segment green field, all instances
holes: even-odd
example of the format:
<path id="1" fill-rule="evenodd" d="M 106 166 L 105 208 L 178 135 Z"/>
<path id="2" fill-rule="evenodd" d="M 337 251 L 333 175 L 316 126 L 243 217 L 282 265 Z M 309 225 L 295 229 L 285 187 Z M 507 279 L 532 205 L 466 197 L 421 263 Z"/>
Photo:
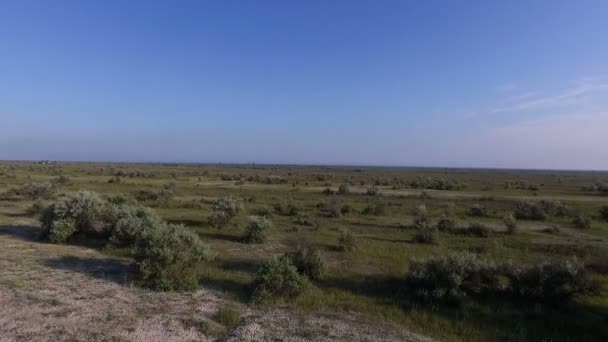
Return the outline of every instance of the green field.
<path id="1" fill-rule="evenodd" d="M 601 207 L 608 204 L 608 197 L 590 188 L 593 184 L 608 183 L 608 172 L 354 167 L 243 165 L 209 165 L 74 163 L 43 164 L 24 162 L 2 162 L 0 166 L 0 193 L 5 193 L 0 202 L 0 225 L 9 225 L 22 217 L 36 217 L 29 211 L 34 199 L 10 193 L 26 184 L 50 182 L 57 185 L 57 192 L 42 200 L 45 204 L 65 194 L 82 190 L 94 191 L 103 196 L 125 194 L 156 210 L 167 221 L 182 224 L 197 233 L 215 254 L 215 260 L 200 265 L 203 275 L 200 286 L 222 291 L 226 299 L 245 305 L 282 308 L 304 314 L 321 312 L 358 313 L 373 322 L 386 323 L 444 341 L 541 341 L 608 341 L 608 297 L 606 293 L 574 298 L 571 302 L 548 305 L 497 298 L 475 298 L 457 305 L 420 303 L 410 299 L 403 286 L 411 261 L 454 252 L 470 252 L 483 258 L 520 264 L 569 259 L 574 256 L 585 263 L 593 278 L 605 288 L 608 283 L 608 223 L 600 214 Z M 256 270 L 273 256 L 291 251 L 300 245 L 311 245 L 321 250 L 327 271 L 305 292 L 296 298 L 251 305 L 249 295 Z M 485 224 L 492 232 L 485 238 L 440 231 L 436 244 L 416 243 L 412 217 L 415 207 L 425 205 L 433 222 L 449 209 L 461 229 L 476 222 Z M 556 202 L 564 211 L 543 220 L 518 220 L 518 233 L 507 234 L 503 220 L 521 200 Z M 226 227 L 219 229 L 208 225 L 211 202 L 226 195 L 240 200 L 245 209 Z M 274 225 L 267 242 L 255 245 L 242 243 L 242 235 L 251 215 L 267 214 Z M 356 249 L 346 252 L 339 250 L 338 239 L 342 228 L 350 229 L 355 236 Z M 157 192 L 169 183 L 174 192 L 161 200 L 146 199 L 146 194 Z M 111 257 L 125 257 L 128 252 L 84 242 Z M 591 228 L 576 228 L 571 221 L 580 214 L 591 220 Z M 59 176 L 67 176 L 62 183 L 56 182 Z M 341 184 L 347 191 L 339 192 Z M 351 210 L 341 210 L 347 204 Z"/>

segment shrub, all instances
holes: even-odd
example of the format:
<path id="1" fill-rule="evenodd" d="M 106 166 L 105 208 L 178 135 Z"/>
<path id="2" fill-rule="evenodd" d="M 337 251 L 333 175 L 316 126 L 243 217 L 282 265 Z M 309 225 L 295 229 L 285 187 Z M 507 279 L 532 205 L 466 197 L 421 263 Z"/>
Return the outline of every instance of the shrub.
<path id="1" fill-rule="evenodd" d="M 298 215 L 294 221 L 295 224 L 307 226 L 314 226 L 315 224 L 315 223 L 312 219 L 305 215 Z"/>
<path id="2" fill-rule="evenodd" d="M 209 217 L 208 220 L 211 225 L 217 228 L 222 228 L 229 224 L 231 220 L 235 217 L 241 212 L 242 208 L 241 203 L 237 200 L 230 197 L 224 197 L 218 199 L 213 202 L 211 208 L 212 212 Z"/>
<path id="3" fill-rule="evenodd" d="M 507 231 L 509 234 L 513 234 L 517 232 L 518 227 L 517 226 L 517 222 L 513 214 L 508 214 L 503 218 L 503 222 L 505 226 Z"/>
<path id="4" fill-rule="evenodd" d="M 570 215 L 570 209 L 566 205 L 556 201 L 548 201 L 542 200 L 540 201 L 520 201 L 516 203 L 514 211 L 515 218 L 519 219 L 536 220 L 545 220 L 552 216 L 565 216 Z"/>
<path id="5" fill-rule="evenodd" d="M 109 243 L 118 246 L 128 246 L 132 245 L 145 229 L 162 224 L 161 218 L 151 209 L 143 207 L 137 207 L 125 205 L 109 205 L 104 213 L 107 231 L 109 236 Z"/>
<path id="6" fill-rule="evenodd" d="M 301 209 L 299 206 L 292 202 L 287 202 L 289 203 L 278 203 L 274 204 L 274 209 L 278 214 L 286 216 L 294 216 L 298 215 L 301 211 Z"/>
<path id="7" fill-rule="evenodd" d="M 379 216 L 384 215 L 386 206 L 384 202 L 382 201 L 372 201 L 374 202 L 370 203 L 363 209 L 362 214 L 365 215 L 370 215 Z"/>
<path id="8" fill-rule="evenodd" d="M 498 268 L 492 263 L 481 260 L 473 254 L 465 253 L 456 253 L 445 256 L 429 258 L 425 261 L 416 261 L 412 262 L 407 278 L 408 285 L 416 297 L 425 300 L 455 301 L 471 294 L 477 294 L 498 290 L 499 286 Z"/>
<path id="9" fill-rule="evenodd" d="M 199 262 L 211 260 L 212 256 L 210 250 L 199 238 L 196 234 L 182 225 L 175 225 L 160 223 L 146 228 L 140 235 L 136 242 L 132 252 L 143 285 L 152 289 L 167 291 L 193 290 L 198 286 L 199 272 Z"/>
<path id="10" fill-rule="evenodd" d="M 512 291 L 515 295 L 538 300 L 555 302 L 559 300 L 568 299 L 576 295 L 594 294 L 598 290 L 597 286 L 591 279 L 583 264 L 575 258 L 564 262 L 546 262 L 535 265 L 531 265 L 519 267 L 512 266 L 507 275 L 510 281 Z"/>
<path id="11" fill-rule="evenodd" d="M 55 243 L 62 243 L 66 242 L 76 233 L 77 229 L 76 225 L 74 221 L 68 218 L 64 219 L 54 220 L 51 224 L 47 237 L 48 242 Z"/>
<path id="12" fill-rule="evenodd" d="M 346 194 L 350 192 L 349 186 L 346 184 L 341 184 L 338 189 L 337 193 L 340 194 Z"/>
<path id="13" fill-rule="evenodd" d="M 269 298 L 294 297 L 302 293 L 308 287 L 308 279 L 303 275 L 299 274 L 297 269 L 289 257 L 274 257 L 268 262 L 260 267 L 256 275 L 254 283 L 254 290 L 252 296 L 252 301 L 257 302 L 262 301 Z"/>
<path id="14" fill-rule="evenodd" d="M 487 217 L 488 215 L 486 207 L 482 206 L 478 204 L 474 204 L 469 210 L 468 215 L 474 217 Z"/>
<path id="15" fill-rule="evenodd" d="M 587 229 L 591 228 L 591 221 L 588 217 L 583 214 L 578 214 L 573 218 L 572 223 L 575 228 Z"/>
<path id="16" fill-rule="evenodd" d="M 449 232 L 453 231 L 456 227 L 456 221 L 447 214 L 445 212 L 439 219 L 437 223 L 437 229 L 440 231 Z"/>
<path id="17" fill-rule="evenodd" d="M 434 243 L 437 241 L 438 237 L 437 231 L 437 227 L 429 224 L 425 225 L 416 225 L 416 233 L 414 237 L 414 241 L 420 243 Z"/>
<path id="18" fill-rule="evenodd" d="M 340 230 L 340 234 L 338 240 L 338 249 L 342 251 L 350 251 L 354 250 L 356 246 L 354 234 L 353 236 L 353 232 L 346 228 L 344 228 Z"/>
<path id="19" fill-rule="evenodd" d="M 324 263 L 320 251 L 314 247 L 308 246 L 305 247 L 299 246 L 296 251 L 286 254 L 286 257 L 290 258 L 292 263 L 297 269 L 299 273 L 304 275 L 313 280 L 316 280 L 320 278 L 324 270 Z"/>
<path id="20" fill-rule="evenodd" d="M 469 235 L 478 237 L 485 238 L 489 237 L 491 231 L 486 225 L 479 223 L 471 223 L 467 228 L 463 229 L 460 233 L 465 235 Z"/>
<path id="21" fill-rule="evenodd" d="M 266 241 L 267 236 L 268 232 L 272 226 L 272 224 L 270 220 L 264 217 L 254 217 L 249 223 L 246 227 L 244 241 L 248 243 L 262 243 Z"/>
<path id="22" fill-rule="evenodd" d="M 430 219 L 428 215 L 427 207 L 423 204 L 421 204 L 415 208 L 413 215 L 414 217 L 414 227 L 416 228 L 421 227 L 425 227 L 430 225 Z"/>
<path id="23" fill-rule="evenodd" d="M 42 226 L 44 228 L 43 237 L 48 239 L 51 235 L 54 235 L 53 230 L 60 226 L 66 228 L 65 223 L 55 226 L 54 223 L 60 220 L 66 220 L 72 222 L 74 226 L 72 234 L 80 233 L 89 234 L 93 233 L 97 234 L 102 232 L 103 227 L 98 222 L 99 217 L 104 207 L 104 203 L 97 194 L 85 191 L 81 191 L 70 196 L 51 203 L 43 212 L 41 216 Z M 64 232 L 56 236 L 63 236 L 69 230 L 64 230 Z M 67 241 L 68 237 L 62 241 Z"/>
<path id="24" fill-rule="evenodd" d="M 368 196 L 374 196 L 379 195 L 379 191 L 377 187 L 373 186 L 367 189 L 366 194 Z"/>
<path id="25" fill-rule="evenodd" d="M 600 216 L 603 220 L 608 221 L 608 205 L 605 205 L 601 207 L 599 213 L 600 211 Z"/>
<path id="26" fill-rule="evenodd" d="M 342 215 L 347 215 L 355 211 L 354 207 L 353 207 L 349 204 L 345 204 L 341 207 L 340 211 Z"/>

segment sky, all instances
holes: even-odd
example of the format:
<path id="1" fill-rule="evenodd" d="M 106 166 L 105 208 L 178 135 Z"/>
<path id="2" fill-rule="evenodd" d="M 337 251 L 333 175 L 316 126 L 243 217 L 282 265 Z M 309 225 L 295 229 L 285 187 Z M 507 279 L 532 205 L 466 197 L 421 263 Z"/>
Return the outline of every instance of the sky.
<path id="1" fill-rule="evenodd" d="M 0 159 L 13 160 L 251 163 L 576 169 L 608 170 L 608 1 L 577 0 L 493 1 L 376 0 L 288 1 L 181 0 L 169 1 L 50 1 L 0 1 Z"/>

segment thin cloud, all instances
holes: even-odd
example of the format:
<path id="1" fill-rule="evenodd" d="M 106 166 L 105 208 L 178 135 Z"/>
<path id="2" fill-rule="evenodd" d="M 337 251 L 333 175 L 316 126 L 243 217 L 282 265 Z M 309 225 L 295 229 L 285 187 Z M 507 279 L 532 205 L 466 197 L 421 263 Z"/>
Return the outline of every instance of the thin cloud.
<path id="1" fill-rule="evenodd" d="M 520 102 L 507 106 L 496 108 L 490 111 L 492 113 L 508 112 L 556 106 L 566 104 L 584 95 L 608 88 L 608 84 L 595 84 L 585 83 L 576 87 L 568 89 L 558 94 L 549 96 L 540 97 L 533 99 Z"/>

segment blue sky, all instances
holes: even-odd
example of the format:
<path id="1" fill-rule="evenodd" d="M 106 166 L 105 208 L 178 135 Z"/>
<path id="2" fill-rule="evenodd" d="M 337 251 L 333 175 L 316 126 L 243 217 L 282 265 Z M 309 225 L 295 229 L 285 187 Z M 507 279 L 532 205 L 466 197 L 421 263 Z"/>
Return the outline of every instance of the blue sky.
<path id="1" fill-rule="evenodd" d="M 28 159 L 337 164 L 593 169 L 608 169 L 608 1 L 595 1 L 117 1 L 4 1 L 0 3 L 0 159 Z"/>

